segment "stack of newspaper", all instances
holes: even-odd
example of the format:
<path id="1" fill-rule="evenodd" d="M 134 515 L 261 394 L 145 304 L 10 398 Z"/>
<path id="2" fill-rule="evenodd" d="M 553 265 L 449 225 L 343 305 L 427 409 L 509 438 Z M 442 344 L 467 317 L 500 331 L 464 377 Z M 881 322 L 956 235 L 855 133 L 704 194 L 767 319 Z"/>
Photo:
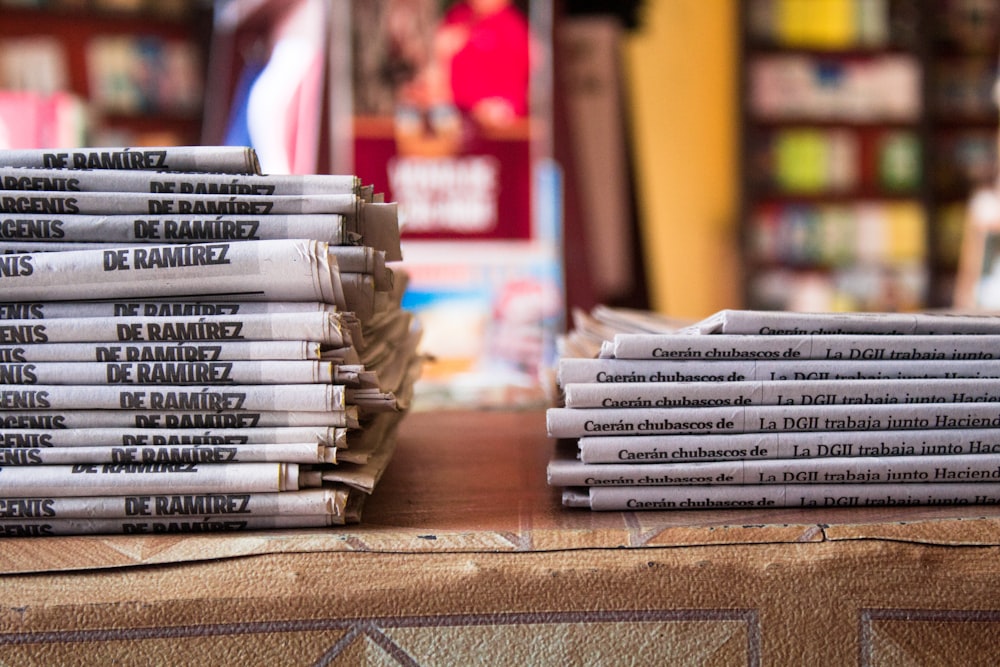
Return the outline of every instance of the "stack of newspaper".
<path id="1" fill-rule="evenodd" d="M 0 507 L 0 535 L 179 532 L 338 525 L 359 519 L 362 501 L 373 489 L 394 450 L 396 425 L 407 409 L 419 366 L 419 326 L 400 306 L 405 276 L 386 264 L 401 259 L 396 210 L 350 176 L 262 176 L 252 149 L 224 147 L 0 151 Z"/>
<path id="2" fill-rule="evenodd" d="M 568 506 L 605 510 L 994 504 L 1000 501 L 1000 317 L 969 315 L 865 313 L 823 314 L 727 310 L 688 326 L 604 310 L 577 318 L 572 347 L 564 347 L 557 378 L 560 404 L 547 410 L 548 435 L 560 440 L 548 468 L 549 484 L 563 488 L 563 503 Z M 604 337 L 600 350 L 590 357 L 595 339 Z"/>

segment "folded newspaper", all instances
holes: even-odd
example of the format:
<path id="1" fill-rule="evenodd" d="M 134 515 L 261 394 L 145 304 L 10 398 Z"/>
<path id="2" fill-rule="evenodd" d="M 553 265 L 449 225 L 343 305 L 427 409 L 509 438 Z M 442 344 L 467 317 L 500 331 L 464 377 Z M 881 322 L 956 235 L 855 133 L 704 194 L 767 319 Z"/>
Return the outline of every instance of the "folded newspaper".
<path id="1" fill-rule="evenodd" d="M 253 149 L 240 147 L 124 147 L 0 152 L 0 426 L 0 537 L 97 533 L 146 534 L 288 528 L 321 529 L 361 520 L 364 499 L 374 491 L 395 449 L 399 422 L 406 414 L 421 367 L 419 322 L 401 306 L 407 279 L 393 263 L 401 259 L 398 212 L 353 175 L 274 176 L 261 173 Z"/>
<path id="2" fill-rule="evenodd" d="M 547 411 L 547 433 L 559 441 L 547 468 L 549 484 L 563 488 L 563 505 L 601 510 L 656 510 L 857 507 L 1000 504 L 1000 372 L 1000 317 L 993 314 L 911 313 L 809 313 L 725 310 L 697 322 L 671 321 L 652 314 L 599 307 L 574 316 L 575 329 L 563 339 L 553 382 L 553 406 Z"/>

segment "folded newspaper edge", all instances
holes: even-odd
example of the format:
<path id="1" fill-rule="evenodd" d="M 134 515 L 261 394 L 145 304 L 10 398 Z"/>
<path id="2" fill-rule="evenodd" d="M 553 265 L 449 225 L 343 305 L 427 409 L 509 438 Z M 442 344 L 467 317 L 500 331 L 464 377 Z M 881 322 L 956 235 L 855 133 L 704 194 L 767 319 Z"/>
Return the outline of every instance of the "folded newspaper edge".
<path id="1" fill-rule="evenodd" d="M 314 361 L 326 359 L 345 364 L 355 351 L 353 347 L 338 347 L 314 341 L 298 340 L 266 340 L 254 341 L 204 340 L 197 341 L 131 342 L 109 342 L 51 343 L 38 344 L 30 343 L 0 345 L 0 363 L 99 362 L 113 363 L 130 362 L 207 362 L 230 361 Z M 9 329 L 0 320 L 0 336 L 27 338 Z"/>
<path id="2" fill-rule="evenodd" d="M 314 474 L 293 463 L 94 463 L 69 465 L 9 466 L 0 468 L 0 497 L 73 496 L 224 492 L 225 493 L 280 492 L 320 485 Z"/>
<path id="3" fill-rule="evenodd" d="M 59 411 L 50 409 L 40 410 L 0 411 L 0 428 L 33 429 L 141 428 L 148 429 L 233 429 L 256 428 L 316 427 L 357 429 L 362 427 L 358 407 L 348 404 L 344 409 L 323 411 L 248 411 L 193 411 L 118 409 L 71 410 Z"/>
<path id="4" fill-rule="evenodd" d="M 361 180 L 354 175 L 304 174 L 268 174 L 248 173 L 242 174 L 126 169 L 78 169 L 68 172 L 65 168 L 21 167 L 2 166 L 0 170 L 0 189 L 5 191 L 132 192 L 175 194 L 249 195 L 266 196 L 290 196 L 333 194 L 354 195 L 360 194 Z"/>
<path id="5" fill-rule="evenodd" d="M 350 491 L 345 487 L 331 486 L 293 491 L 236 493 L 232 492 L 146 494 L 103 496 L 40 496 L 0 499 L 0 518 L 7 520 L 100 519 L 117 518 L 139 520 L 144 517 L 156 519 L 182 519 L 193 516 L 228 516 L 236 518 L 243 516 L 269 516 L 287 514 L 295 516 L 318 515 L 345 516 L 347 501 Z"/>
<path id="6" fill-rule="evenodd" d="M 0 447 L 0 465 L 60 465 L 120 463 L 190 463 L 207 464 L 264 462 L 310 464 L 314 465 L 338 463 L 336 448 L 315 442 L 250 444 L 134 445 L 91 445 L 67 447 L 9 448 Z"/>
<path id="7" fill-rule="evenodd" d="M 724 309 L 700 321 L 680 329 L 678 333 L 695 334 L 724 334 L 801 335 L 862 333 L 906 335 L 913 334 L 972 334 L 1000 332 L 1000 315 L 954 313 L 893 313 L 889 312 L 871 313 L 866 312 L 826 313 Z"/>
<path id="8" fill-rule="evenodd" d="M 944 483 L 940 484 L 848 484 L 828 485 L 810 484 L 719 486 L 578 487 L 564 489 L 562 495 L 563 506 L 587 508 L 596 511 L 731 509 L 743 511 L 779 507 L 817 508 L 822 507 L 966 506 L 1000 503 L 1000 485 L 993 483 Z"/>
<path id="9" fill-rule="evenodd" d="M 185 146 L 123 147 L 84 147 L 68 149 L 7 149 L 0 151 L 0 166 L 11 167 L 44 168 L 66 170 L 103 169 L 193 172 L 212 172 L 238 174 L 261 174 L 258 156 L 253 148 L 242 146 Z"/>
<path id="10" fill-rule="evenodd" d="M 98 446 L 143 447 L 171 447 L 180 446 L 309 443 L 344 449 L 350 446 L 354 440 L 348 437 L 347 427 L 309 426 L 285 427 L 260 427 L 249 428 L 159 428 L 125 427 L 57 428 L 52 429 L 36 428 L 5 428 L 0 431 L 0 446 L 7 448 L 64 448 Z"/>
<path id="11" fill-rule="evenodd" d="M 109 385 L 0 385 L 0 416 L 6 411 L 33 410 L 71 411 L 78 410 L 154 410 L 192 412 L 202 411 L 222 414 L 261 411 L 333 412 L 345 410 L 350 398 L 350 390 L 342 385 L 318 384 L 234 385 L 178 385 L 158 384 L 121 386 Z"/>
<path id="12" fill-rule="evenodd" d="M 327 243 L 300 239 L 141 246 L 104 250 L 85 250 L 50 253 L 46 252 L 0 256 L 0 276 L 4 280 L 4 301 L 50 301 L 212 296 L 245 300 L 314 301 L 333 304 L 347 311 L 338 267 Z"/>
<path id="13" fill-rule="evenodd" d="M 190 516 L 175 518 L 132 517 L 125 519 L 92 519 L 0 520 L 0 537 L 26 537 L 59 536 L 90 534 L 124 534 L 129 535 L 219 532 L 231 532 L 286 528 L 312 528 L 338 526 L 357 521 L 357 511 L 350 507 L 350 497 L 343 516 L 329 514 L 252 516 L 242 517 L 218 516 Z"/>
<path id="14" fill-rule="evenodd" d="M 131 215 L 71 214 L 58 216 L 39 214 L 4 214 L 0 227 L 0 248 L 5 254 L 39 252 L 106 249 L 131 246 L 296 239 L 301 238 L 327 242 L 336 247 L 360 247 L 363 237 L 348 227 L 342 214 L 274 214 L 265 216 L 173 215 Z"/>

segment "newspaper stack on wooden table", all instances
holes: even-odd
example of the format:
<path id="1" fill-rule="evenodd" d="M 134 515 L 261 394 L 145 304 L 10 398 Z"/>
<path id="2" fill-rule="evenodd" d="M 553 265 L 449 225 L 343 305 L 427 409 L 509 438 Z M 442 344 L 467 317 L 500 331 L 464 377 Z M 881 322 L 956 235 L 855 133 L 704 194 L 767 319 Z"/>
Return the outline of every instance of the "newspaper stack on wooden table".
<path id="1" fill-rule="evenodd" d="M 253 150 L 226 146 L 44 151 L 0 151 L 0 471 L 0 535 L 183 532 L 339 525 L 359 520 L 364 498 L 372 492 L 392 454 L 397 424 L 408 408 L 418 367 L 419 326 L 400 306 L 406 276 L 390 266 L 401 258 L 395 205 L 381 202 L 353 176 L 261 176 Z"/>
<path id="2" fill-rule="evenodd" d="M 725 310 L 701 322 L 684 326 L 598 309 L 590 316 L 580 316 L 558 367 L 559 406 L 547 410 L 548 435 L 560 440 L 548 468 L 549 484 L 564 487 L 563 504 L 600 510 L 639 510 L 961 504 L 1000 503 L 1000 316 L 870 313 L 817 314 Z M 598 349 L 593 339 L 605 338 Z"/>

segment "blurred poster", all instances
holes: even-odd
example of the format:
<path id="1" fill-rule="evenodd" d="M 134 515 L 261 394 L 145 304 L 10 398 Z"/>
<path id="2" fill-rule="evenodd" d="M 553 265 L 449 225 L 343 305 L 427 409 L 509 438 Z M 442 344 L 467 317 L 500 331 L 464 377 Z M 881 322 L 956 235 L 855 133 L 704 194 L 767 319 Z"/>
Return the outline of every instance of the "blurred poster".
<path id="1" fill-rule="evenodd" d="M 412 278 L 404 305 L 419 314 L 425 326 L 425 350 L 433 359 L 425 371 L 420 394 L 429 400 L 465 403 L 506 403 L 540 400 L 540 372 L 554 355 L 554 336 L 562 328 L 563 294 L 560 255 L 560 178 L 550 159 L 550 88 L 551 6 L 534 0 L 356 0 L 351 7 L 352 171 L 399 206 L 404 244 L 404 264 Z"/>

